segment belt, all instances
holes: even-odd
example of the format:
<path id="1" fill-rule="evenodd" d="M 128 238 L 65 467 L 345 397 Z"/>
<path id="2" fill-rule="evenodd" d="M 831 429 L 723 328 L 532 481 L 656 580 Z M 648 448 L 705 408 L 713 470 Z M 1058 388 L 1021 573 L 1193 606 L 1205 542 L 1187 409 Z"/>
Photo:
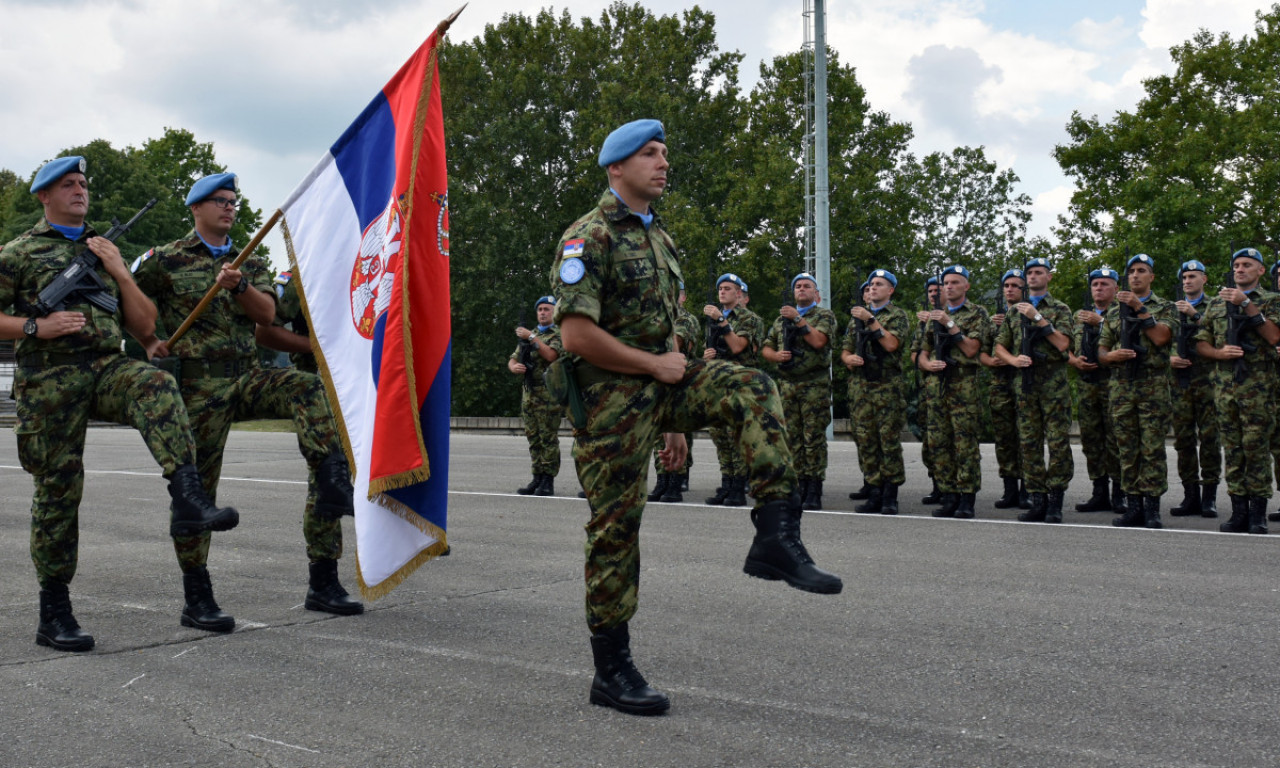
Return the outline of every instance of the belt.
<path id="1" fill-rule="evenodd" d="M 89 365 L 104 357 L 108 357 L 120 354 L 117 352 L 39 352 L 22 355 L 17 362 L 18 366 L 27 369 L 35 369 L 61 365 Z"/>
<path id="2" fill-rule="evenodd" d="M 190 380 L 210 378 L 236 378 L 256 367 L 257 361 L 253 358 L 239 358 L 230 360 L 182 359 L 181 364 L 181 375 L 183 380 Z"/>
<path id="3" fill-rule="evenodd" d="M 579 387 L 584 388 L 598 383 L 628 380 L 647 380 L 651 377 L 643 375 L 624 374 L 604 369 L 579 359 L 574 365 L 574 373 Z"/>

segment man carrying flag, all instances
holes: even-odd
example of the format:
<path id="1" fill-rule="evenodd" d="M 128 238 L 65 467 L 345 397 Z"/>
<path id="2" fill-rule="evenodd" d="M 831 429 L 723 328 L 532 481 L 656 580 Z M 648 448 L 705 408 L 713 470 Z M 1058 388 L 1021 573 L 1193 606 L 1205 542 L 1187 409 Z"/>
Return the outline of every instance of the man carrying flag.
<path id="1" fill-rule="evenodd" d="M 606 170 L 610 186 L 597 205 L 563 233 L 552 272 L 552 287 L 566 356 L 556 365 L 574 384 L 564 387 L 575 415 L 575 464 L 593 514 L 587 526 L 586 607 L 596 674 L 591 687 L 590 702 L 632 714 L 661 714 L 669 708 L 668 697 L 648 685 L 631 660 L 628 622 L 636 611 L 639 574 L 638 531 L 644 509 L 648 451 L 660 433 L 665 435 L 664 464 L 670 472 L 682 467 L 688 450 L 683 433 L 710 425 L 738 424 L 756 506 L 751 515 L 757 531 L 744 565 L 745 573 L 816 593 L 833 594 L 842 591 L 841 579 L 816 567 L 800 539 L 800 508 L 791 456 L 786 444 L 782 407 L 775 385 L 761 372 L 718 360 L 690 360 L 675 344 L 679 283 L 683 280 L 673 244 L 651 206 L 665 191 L 668 164 L 664 128 L 658 120 L 638 120 L 619 127 L 606 138 L 597 161 Z"/>

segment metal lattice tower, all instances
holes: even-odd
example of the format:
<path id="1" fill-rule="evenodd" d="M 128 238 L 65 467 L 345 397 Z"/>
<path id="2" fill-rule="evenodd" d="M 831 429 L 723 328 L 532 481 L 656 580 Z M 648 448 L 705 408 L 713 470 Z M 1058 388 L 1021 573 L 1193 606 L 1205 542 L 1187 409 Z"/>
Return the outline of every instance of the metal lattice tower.
<path id="1" fill-rule="evenodd" d="M 828 159 L 827 146 L 827 79 L 825 13 L 825 0 L 803 0 L 804 39 L 802 46 L 804 81 L 804 117 L 803 160 L 805 179 L 805 220 L 803 225 L 805 270 L 815 275 L 820 288 L 825 294 L 825 304 L 830 306 L 834 298 L 830 278 Z"/>
<path id="2" fill-rule="evenodd" d="M 803 229 L 804 243 L 804 270 L 812 272 L 814 268 L 815 246 L 815 223 L 814 146 L 815 142 L 814 127 L 814 42 L 813 37 L 814 15 L 814 0 L 803 0 L 803 34 L 802 53 L 803 75 L 803 107 L 804 129 L 802 144 L 802 161 L 805 180 L 804 194 L 805 214 Z"/>

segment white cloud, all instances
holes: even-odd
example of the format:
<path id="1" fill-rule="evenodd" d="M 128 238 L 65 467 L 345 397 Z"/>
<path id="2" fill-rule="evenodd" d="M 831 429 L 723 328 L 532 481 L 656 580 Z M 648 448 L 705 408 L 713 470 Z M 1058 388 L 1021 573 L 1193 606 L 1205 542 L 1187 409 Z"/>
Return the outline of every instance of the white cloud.
<path id="1" fill-rule="evenodd" d="M 1208 29 L 1216 36 L 1224 31 L 1235 37 L 1253 33 L 1255 16 L 1261 5 L 1257 0 L 1148 0 L 1142 12 L 1144 21 L 1139 35 L 1144 44 L 1150 48 L 1165 51 L 1190 39 L 1201 29 Z"/>

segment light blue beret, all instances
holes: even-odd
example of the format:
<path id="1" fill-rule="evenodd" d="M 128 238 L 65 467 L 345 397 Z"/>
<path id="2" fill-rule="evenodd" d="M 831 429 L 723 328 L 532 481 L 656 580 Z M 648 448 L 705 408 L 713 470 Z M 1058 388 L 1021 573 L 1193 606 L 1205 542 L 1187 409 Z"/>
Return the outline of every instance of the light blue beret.
<path id="1" fill-rule="evenodd" d="M 1128 260 L 1126 267 L 1127 268 L 1135 263 L 1142 263 L 1148 265 L 1154 272 L 1154 260 L 1148 254 L 1137 254 Z"/>
<path id="2" fill-rule="evenodd" d="M 1184 262 L 1181 266 L 1179 272 L 1179 276 L 1188 271 L 1197 271 L 1208 274 L 1205 265 L 1201 262 L 1195 259 Z"/>
<path id="3" fill-rule="evenodd" d="M 33 194 L 49 186 L 65 175 L 72 172 L 85 173 L 86 169 L 86 160 L 80 156 L 67 156 L 46 162 L 38 171 L 29 190 Z"/>
<path id="4" fill-rule="evenodd" d="M 543 304 L 547 304 L 555 306 L 556 302 L 554 297 L 550 295 L 546 295 L 539 298 L 535 303 L 535 310 Z"/>
<path id="5" fill-rule="evenodd" d="M 879 277 L 886 280 L 891 283 L 892 286 L 896 288 L 898 283 L 896 276 L 890 271 L 882 269 L 875 269 L 868 276 L 866 285 L 870 283 L 871 279 Z"/>
<path id="6" fill-rule="evenodd" d="M 1244 248 L 1235 252 L 1232 256 L 1232 263 L 1239 258 L 1252 258 L 1266 265 L 1261 254 L 1257 249 L 1251 248 Z"/>
<path id="7" fill-rule="evenodd" d="M 814 285 L 816 290 L 818 285 L 815 277 L 811 273 L 803 272 L 796 275 L 791 282 L 791 288 L 794 292 L 795 285 L 799 280 L 804 279 L 811 281 Z"/>
<path id="8" fill-rule="evenodd" d="M 1047 258 L 1042 257 L 1038 257 L 1028 260 L 1024 266 L 1024 270 L 1028 270 L 1033 267 L 1043 267 L 1048 270 L 1053 271 Z"/>
<path id="9" fill-rule="evenodd" d="M 930 276 L 926 281 L 925 285 L 927 289 L 927 287 L 933 285 L 939 285 L 939 278 L 936 276 Z"/>
<path id="10" fill-rule="evenodd" d="M 953 265 L 943 270 L 942 277 L 944 277 L 950 274 L 957 274 L 963 276 L 967 281 L 970 277 L 970 273 L 966 268 L 960 265 Z"/>
<path id="11" fill-rule="evenodd" d="M 651 140 L 665 141 L 664 127 L 660 121 L 652 119 L 642 119 L 630 122 L 616 129 L 605 139 L 600 151 L 598 164 L 602 167 L 624 160 L 632 155 Z"/>
<path id="12" fill-rule="evenodd" d="M 1118 283 L 1120 278 L 1119 273 L 1109 267 L 1103 267 L 1091 271 L 1087 277 L 1091 283 L 1094 279 L 1110 279 Z"/>
<path id="13" fill-rule="evenodd" d="M 1006 271 L 1001 278 L 1001 287 L 1011 277 L 1025 280 L 1025 273 L 1021 270 L 1014 268 Z"/>
<path id="14" fill-rule="evenodd" d="M 238 180 L 236 175 L 232 173 L 221 173 L 204 177 L 193 185 L 185 201 L 186 205 L 190 206 L 201 202 L 218 190 L 227 189 L 239 194 Z"/>
<path id="15" fill-rule="evenodd" d="M 730 282 L 738 286 L 741 290 L 746 291 L 747 289 L 747 284 L 738 275 L 731 273 L 725 273 L 718 278 L 716 282 L 716 287 L 725 282 Z"/>

